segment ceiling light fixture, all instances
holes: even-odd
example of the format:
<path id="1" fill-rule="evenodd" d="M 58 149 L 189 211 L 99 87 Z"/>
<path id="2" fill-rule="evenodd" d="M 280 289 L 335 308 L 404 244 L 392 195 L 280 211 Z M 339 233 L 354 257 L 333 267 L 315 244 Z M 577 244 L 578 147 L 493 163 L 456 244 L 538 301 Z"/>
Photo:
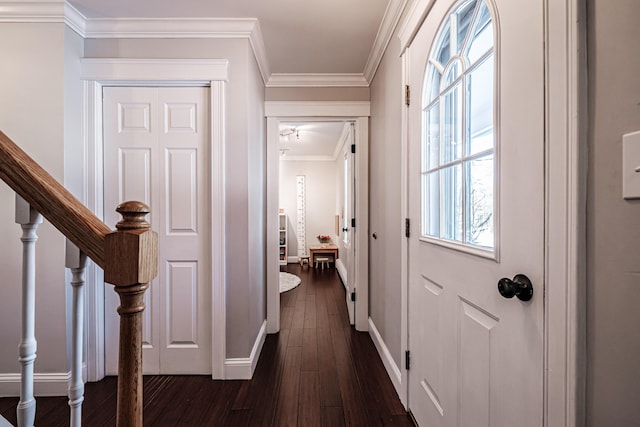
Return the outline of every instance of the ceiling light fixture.
<path id="1" fill-rule="evenodd" d="M 294 127 L 290 127 L 292 128 L 287 128 L 280 131 L 279 134 L 282 140 L 290 141 L 294 137 L 291 135 L 295 135 L 295 140 L 298 141 L 300 140 L 300 130 Z"/>
<path id="2" fill-rule="evenodd" d="M 292 128 L 287 128 L 280 131 L 279 135 L 282 137 L 288 137 L 293 134 L 297 132 L 297 129 L 294 127 L 290 127 Z"/>

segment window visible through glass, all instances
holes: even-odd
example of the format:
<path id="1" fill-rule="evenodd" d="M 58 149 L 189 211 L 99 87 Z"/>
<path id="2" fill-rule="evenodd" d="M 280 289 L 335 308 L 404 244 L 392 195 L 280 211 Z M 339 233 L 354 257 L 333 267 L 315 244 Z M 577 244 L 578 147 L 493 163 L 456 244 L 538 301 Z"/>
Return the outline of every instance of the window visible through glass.
<path id="1" fill-rule="evenodd" d="M 495 92 L 494 73 L 495 64 L 493 27 L 490 12 L 483 0 L 465 0 L 457 3 L 442 23 L 430 52 L 423 89 L 422 172 L 422 235 L 491 251 L 495 245 L 494 236 L 495 224 L 494 205 L 495 178 L 494 167 L 495 136 L 494 131 L 494 96 Z"/>

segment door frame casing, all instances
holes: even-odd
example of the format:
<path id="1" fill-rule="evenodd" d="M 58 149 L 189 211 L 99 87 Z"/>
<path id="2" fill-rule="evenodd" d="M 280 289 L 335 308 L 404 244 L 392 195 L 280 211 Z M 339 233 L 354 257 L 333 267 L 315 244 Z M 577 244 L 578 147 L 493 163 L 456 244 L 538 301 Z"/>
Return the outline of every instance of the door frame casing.
<path id="1" fill-rule="evenodd" d="M 360 331 L 368 331 L 368 293 L 369 289 L 368 272 L 368 165 L 370 101 L 265 101 L 265 115 L 267 119 L 267 190 L 266 239 L 267 315 L 267 333 L 277 333 L 280 329 L 280 301 L 278 281 L 279 259 L 277 250 L 278 244 L 279 176 L 279 159 L 278 155 L 279 129 L 280 122 L 293 119 L 298 120 L 316 120 L 320 118 L 347 120 L 354 120 L 356 130 L 356 154 L 355 165 L 356 187 L 356 210 L 357 214 L 355 240 L 355 267 L 356 309 L 355 328 Z"/>
<path id="2" fill-rule="evenodd" d="M 85 178 L 87 207 L 101 218 L 104 211 L 103 196 L 104 182 L 103 178 L 102 91 L 103 86 L 210 86 L 209 137 L 210 149 L 209 170 L 211 229 L 210 266 L 211 272 L 212 362 L 211 367 L 213 379 L 224 379 L 224 365 L 226 354 L 225 257 L 224 241 L 225 235 L 225 156 L 224 152 L 225 132 L 225 89 L 228 78 L 228 59 L 137 59 L 115 58 L 83 58 L 81 62 L 81 78 L 84 82 L 84 115 L 83 119 L 85 163 L 83 169 Z M 96 381 L 105 377 L 104 292 L 103 271 L 90 262 L 87 272 L 87 331 L 85 335 L 86 349 L 87 380 Z"/>
<path id="3" fill-rule="evenodd" d="M 586 56 L 586 0 L 569 0 L 559 1 L 543 0 L 544 17 L 545 67 L 545 216 L 544 353 L 544 397 L 544 426 L 577 426 L 584 425 L 586 356 L 586 308 L 585 304 L 586 264 L 586 175 L 587 158 L 586 131 L 587 95 Z M 436 0 L 417 0 L 400 25 L 398 35 L 401 45 L 403 88 L 408 83 L 408 66 L 410 45 Z M 408 316 L 408 242 L 404 242 L 401 254 L 402 274 L 401 310 L 403 314 L 401 325 L 401 352 L 408 350 L 409 321 Z M 408 187 L 408 108 L 403 108 L 402 116 L 403 178 L 401 182 L 402 206 L 407 218 Z M 404 366 L 401 371 L 402 384 L 398 391 L 404 406 L 408 408 L 408 396 L 409 390 L 407 370 Z"/>

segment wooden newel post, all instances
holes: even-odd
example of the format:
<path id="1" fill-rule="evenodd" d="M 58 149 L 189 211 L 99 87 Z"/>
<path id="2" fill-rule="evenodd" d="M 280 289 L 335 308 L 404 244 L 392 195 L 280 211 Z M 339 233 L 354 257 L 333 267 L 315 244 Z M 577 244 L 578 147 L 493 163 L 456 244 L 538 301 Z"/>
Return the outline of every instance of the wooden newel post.
<path id="1" fill-rule="evenodd" d="M 118 309 L 120 323 L 117 414 L 117 426 L 131 426 L 142 427 L 142 313 L 145 307 L 144 294 L 152 279 L 157 275 L 158 263 L 157 233 L 153 232 L 145 218 L 150 209 L 142 202 L 124 202 L 115 209 L 124 217 L 116 226 L 117 230 L 107 235 L 105 242 L 105 281 L 115 285 L 115 290 L 120 296 L 120 305 Z"/>

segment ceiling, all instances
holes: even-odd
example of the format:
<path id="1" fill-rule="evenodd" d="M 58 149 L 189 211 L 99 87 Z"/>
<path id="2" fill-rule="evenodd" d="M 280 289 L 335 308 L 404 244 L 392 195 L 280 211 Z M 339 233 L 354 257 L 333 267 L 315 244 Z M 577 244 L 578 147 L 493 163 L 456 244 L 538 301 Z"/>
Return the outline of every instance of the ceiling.
<path id="1" fill-rule="evenodd" d="M 150 20 L 170 18 L 174 21 L 197 19 L 201 20 L 222 18 L 230 22 L 243 18 L 257 19 L 264 45 L 265 54 L 270 74 L 364 74 L 367 69 L 375 69 L 406 0 L 179 0 L 68 0 L 87 20 L 126 19 Z"/>
<path id="2" fill-rule="evenodd" d="M 282 160 L 336 160 L 338 153 L 337 151 L 343 140 L 343 135 L 346 130 L 347 122 L 343 121 L 309 121 L 305 122 L 280 122 L 280 136 L 279 143 L 280 155 Z"/>
<path id="3" fill-rule="evenodd" d="M 81 14 L 86 37 L 103 37 L 97 29 L 110 25 L 116 29 L 129 24 L 128 34 L 143 34 L 146 28 L 161 29 L 161 33 L 176 31 L 186 33 L 191 25 L 204 25 L 197 30 L 208 27 L 210 36 L 240 36 L 250 24 L 251 40 L 266 86 L 368 86 L 379 64 L 387 44 L 399 19 L 406 0 L 140 0 L 69 0 L 70 4 Z M 292 127 L 297 129 L 296 138 L 280 138 L 280 146 L 283 159 L 334 159 L 345 122 L 285 122 L 281 127 L 282 131 Z"/>
<path id="4" fill-rule="evenodd" d="M 181 37 L 194 33 L 211 37 L 249 37 L 266 86 L 368 86 L 376 70 L 407 0 L 139 0 L 68 0 L 79 13 L 82 33 L 87 37 L 110 37 L 103 28 L 127 29 L 118 36 L 138 37 L 150 34 L 155 37 L 173 31 Z M 302 157 L 320 159 L 335 158 L 337 145 L 344 126 L 344 122 L 285 123 L 282 128 L 297 127 L 301 139 L 293 141 L 281 138 L 280 147 L 285 154 L 284 158 L 293 159 Z"/>

